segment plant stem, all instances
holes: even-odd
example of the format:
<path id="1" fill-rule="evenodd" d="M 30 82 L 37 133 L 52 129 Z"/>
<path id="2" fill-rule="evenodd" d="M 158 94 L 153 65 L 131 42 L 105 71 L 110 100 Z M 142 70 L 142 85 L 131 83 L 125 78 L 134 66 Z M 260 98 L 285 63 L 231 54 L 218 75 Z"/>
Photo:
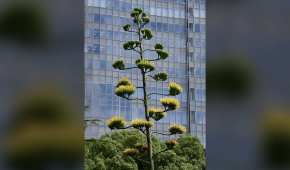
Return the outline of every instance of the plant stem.
<path id="1" fill-rule="evenodd" d="M 143 101 L 144 107 L 145 117 L 147 121 L 150 121 L 150 117 L 148 111 L 147 95 L 146 86 L 146 72 L 142 70 L 141 70 L 143 85 L 143 97 L 144 97 Z M 152 145 L 151 133 L 151 129 L 148 127 L 146 127 L 146 136 L 147 144 L 149 151 L 150 170 L 154 170 L 153 150 Z M 141 26 L 142 25 L 138 24 L 138 35 L 140 44 L 139 49 L 140 47 L 140 58 L 143 59 L 143 51 L 144 53 L 142 46 L 141 30 Z"/>
<path id="2" fill-rule="evenodd" d="M 149 150 L 149 158 L 150 162 L 151 170 L 154 170 L 154 166 L 153 153 L 152 145 L 151 134 L 151 129 L 148 127 L 146 127 L 146 135 L 147 143 Z M 150 118 L 148 112 L 147 96 L 146 89 L 146 83 L 145 74 L 143 71 L 142 75 L 143 81 L 143 85 L 144 101 L 143 99 L 144 106 L 145 116 L 147 121 L 150 121 Z"/>

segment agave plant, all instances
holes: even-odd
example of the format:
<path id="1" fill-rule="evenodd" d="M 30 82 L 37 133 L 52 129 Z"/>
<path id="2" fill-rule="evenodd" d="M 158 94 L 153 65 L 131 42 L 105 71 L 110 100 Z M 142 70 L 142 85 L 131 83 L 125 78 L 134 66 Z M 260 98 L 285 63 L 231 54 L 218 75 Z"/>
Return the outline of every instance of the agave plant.
<path id="1" fill-rule="evenodd" d="M 170 56 L 162 44 L 159 43 L 155 44 L 153 49 L 144 49 L 144 42 L 152 39 L 154 35 L 151 30 L 145 27 L 150 21 L 149 17 L 142 9 L 136 8 L 130 14 L 134 24 L 127 24 L 122 27 L 124 31 L 133 33 L 137 35 L 137 40 L 130 40 L 123 44 L 124 50 L 133 51 L 137 53 L 139 57 L 135 62 L 136 66 L 130 67 L 126 67 L 123 60 L 117 60 L 112 64 L 113 68 L 120 70 L 136 69 L 140 71 L 142 80 L 142 87 L 137 87 L 126 77 L 120 79 L 116 86 L 115 93 L 118 96 L 128 100 L 137 100 L 142 102 L 144 107 L 144 118 L 132 120 L 127 126 L 126 121 L 122 118 L 118 117 L 114 117 L 109 120 L 107 125 L 111 129 L 125 129 L 134 128 L 140 130 L 146 137 L 147 141 L 146 148 L 144 145 L 136 146 L 136 148 L 128 148 L 123 151 L 123 155 L 134 157 L 145 151 L 148 155 L 149 164 L 150 169 L 154 170 L 154 157 L 159 153 L 155 153 L 152 147 L 152 135 L 153 133 L 165 135 L 171 135 L 182 134 L 186 132 L 186 128 L 180 125 L 175 124 L 169 127 L 168 133 L 162 133 L 152 130 L 155 121 L 159 121 L 165 117 L 169 111 L 174 111 L 180 107 L 180 103 L 176 98 L 172 97 L 178 95 L 182 92 L 182 88 L 177 82 L 169 82 L 168 88 L 169 92 L 168 94 L 150 93 L 147 88 L 147 82 L 149 78 L 157 82 L 169 80 L 167 74 L 163 72 L 156 72 L 155 62 L 161 62 Z M 165 97 L 160 99 L 160 103 L 162 104 L 163 108 L 149 107 L 149 100 L 151 95 L 172 96 L 170 97 Z M 136 88 L 140 88 L 143 92 L 143 98 L 133 98 L 132 95 L 135 92 Z M 166 143 L 166 150 L 171 149 L 178 144 L 174 139 Z M 152 59 L 145 55 L 145 51 L 156 53 L 156 58 Z"/>

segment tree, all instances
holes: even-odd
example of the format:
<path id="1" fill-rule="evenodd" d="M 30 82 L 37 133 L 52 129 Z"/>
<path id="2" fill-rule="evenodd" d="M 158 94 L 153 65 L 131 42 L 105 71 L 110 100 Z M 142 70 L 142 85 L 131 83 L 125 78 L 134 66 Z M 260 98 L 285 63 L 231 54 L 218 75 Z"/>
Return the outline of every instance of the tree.
<path id="1" fill-rule="evenodd" d="M 85 144 L 85 164 L 86 170 L 118 170 L 122 169 L 139 170 L 146 170 L 150 169 L 149 164 L 139 159 L 139 157 L 133 157 L 123 156 L 123 152 L 128 148 L 133 148 L 134 146 L 138 148 L 139 156 L 146 156 L 146 153 L 142 152 L 141 146 L 146 143 L 146 137 L 143 133 L 138 130 L 119 130 L 109 134 L 104 135 L 97 139 L 87 140 Z M 154 157 L 155 163 L 155 168 L 159 170 L 205 170 L 205 153 L 202 145 L 197 138 L 190 136 L 185 135 L 181 137 L 176 141 L 180 144 L 173 148 L 174 149 L 164 151 L 167 147 L 166 145 L 167 141 L 164 142 L 159 140 L 158 138 L 152 137 L 152 143 L 156 152 L 160 152 L 161 153 Z"/>
<path id="2" fill-rule="evenodd" d="M 139 69 L 142 79 L 142 86 L 137 87 L 126 77 L 122 78 L 116 85 L 115 94 L 118 96 L 128 100 L 142 101 L 144 108 L 144 119 L 138 119 L 132 120 L 128 125 L 122 117 L 115 116 L 108 120 L 108 127 L 113 130 L 116 129 L 126 129 L 133 128 L 138 130 L 146 136 L 146 146 L 142 146 L 144 150 L 148 151 L 147 156 L 139 159 L 143 161 L 149 161 L 150 169 L 154 170 L 154 158 L 158 153 L 153 150 L 152 143 L 152 134 L 154 133 L 164 135 L 171 135 L 182 134 L 186 132 L 186 128 L 183 126 L 175 124 L 169 127 L 168 133 L 163 133 L 151 130 L 155 121 L 158 121 L 165 117 L 167 112 L 175 110 L 180 107 L 180 103 L 176 98 L 170 97 L 178 95 L 182 92 L 182 88 L 178 83 L 170 82 L 168 86 L 169 92 L 168 94 L 150 93 L 147 88 L 147 82 L 149 78 L 157 82 L 163 81 L 167 81 L 167 74 L 163 72 L 156 72 L 154 63 L 165 59 L 169 56 L 162 44 L 155 44 L 154 49 L 144 49 L 144 41 L 151 40 L 153 37 L 152 31 L 145 26 L 151 21 L 147 15 L 142 9 L 136 8 L 130 13 L 134 24 L 128 24 L 123 27 L 124 31 L 136 34 L 138 38 L 137 40 L 129 41 L 123 44 L 124 50 L 133 51 L 137 53 L 139 57 L 135 62 L 135 66 L 127 68 L 123 60 L 115 61 L 112 65 L 115 69 L 122 70 Z M 148 105 L 151 95 L 169 96 L 160 99 L 160 103 L 162 104 L 163 108 L 152 107 Z M 128 148 L 124 150 L 124 154 L 131 157 L 139 157 L 139 153 L 138 148 Z M 133 98 L 132 96 L 137 88 L 141 89 L 143 92 L 143 98 Z M 166 142 L 168 147 L 164 150 L 172 149 L 177 143 L 177 141 L 174 140 Z M 145 52 L 149 52 L 156 53 L 156 58 L 151 58 L 145 55 Z"/>

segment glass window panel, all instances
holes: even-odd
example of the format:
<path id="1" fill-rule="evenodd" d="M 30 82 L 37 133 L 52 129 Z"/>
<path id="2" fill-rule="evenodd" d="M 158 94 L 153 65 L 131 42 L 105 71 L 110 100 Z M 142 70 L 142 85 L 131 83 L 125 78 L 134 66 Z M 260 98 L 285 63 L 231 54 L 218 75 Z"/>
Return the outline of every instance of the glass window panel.
<path id="1" fill-rule="evenodd" d="M 197 124 L 204 124 L 205 122 L 205 113 L 203 112 L 196 112 L 195 115 L 195 120 Z"/>

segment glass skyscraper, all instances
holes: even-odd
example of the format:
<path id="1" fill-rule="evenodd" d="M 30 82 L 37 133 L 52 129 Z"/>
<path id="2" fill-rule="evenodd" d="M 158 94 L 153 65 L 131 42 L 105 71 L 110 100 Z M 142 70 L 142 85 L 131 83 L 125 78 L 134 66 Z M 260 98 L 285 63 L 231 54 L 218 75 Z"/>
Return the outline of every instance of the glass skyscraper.
<path id="1" fill-rule="evenodd" d="M 97 124 L 89 124 L 86 129 L 86 138 L 97 137 L 103 134 L 110 131 L 106 126 L 106 120 L 114 115 L 119 115 L 129 120 L 144 116 L 142 104 L 143 103 L 128 101 L 114 95 L 115 86 L 119 79 L 125 76 L 129 77 L 137 87 L 141 85 L 141 74 L 135 70 L 131 70 L 117 71 L 112 68 L 112 63 L 116 60 L 122 58 L 127 66 L 131 66 L 138 57 L 136 53 L 123 50 L 123 42 L 136 39 L 135 35 L 123 31 L 122 26 L 128 23 L 132 23 L 130 13 L 133 8 L 142 8 L 146 13 L 150 15 L 150 24 L 147 26 L 154 32 L 154 38 L 149 41 L 145 41 L 145 46 L 150 49 L 157 43 L 162 43 L 169 52 L 169 56 L 166 60 L 155 63 L 157 67 L 156 70 L 167 72 L 169 76 L 169 81 L 174 81 L 182 85 L 184 90 L 182 94 L 176 97 L 181 101 L 181 107 L 176 111 L 168 113 L 167 117 L 158 122 L 154 127 L 160 131 L 166 131 L 169 125 L 175 123 L 182 124 L 187 127 L 189 131 L 192 135 L 196 136 L 205 144 L 206 125 L 205 120 L 205 30 L 205 24 L 206 20 L 205 11 L 205 0 L 86 0 L 85 65 L 85 102 L 86 108 L 85 119 L 90 120 L 90 119 L 97 120 Z M 167 93 L 168 82 L 148 82 L 150 92 L 161 93 Z M 158 106 L 160 96 L 151 99 L 150 105 Z M 139 98 L 143 95 L 141 91 L 136 91 L 134 95 Z"/>

